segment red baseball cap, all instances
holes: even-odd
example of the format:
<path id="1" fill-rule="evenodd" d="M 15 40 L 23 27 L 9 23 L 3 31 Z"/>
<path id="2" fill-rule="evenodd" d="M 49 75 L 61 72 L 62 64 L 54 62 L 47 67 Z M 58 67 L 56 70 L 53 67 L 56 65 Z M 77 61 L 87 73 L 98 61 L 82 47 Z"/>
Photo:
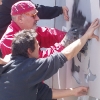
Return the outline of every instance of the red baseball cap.
<path id="1" fill-rule="evenodd" d="M 25 13 L 35 9 L 36 8 L 34 4 L 30 1 L 20 1 L 12 5 L 11 10 L 11 15 L 17 15 Z"/>

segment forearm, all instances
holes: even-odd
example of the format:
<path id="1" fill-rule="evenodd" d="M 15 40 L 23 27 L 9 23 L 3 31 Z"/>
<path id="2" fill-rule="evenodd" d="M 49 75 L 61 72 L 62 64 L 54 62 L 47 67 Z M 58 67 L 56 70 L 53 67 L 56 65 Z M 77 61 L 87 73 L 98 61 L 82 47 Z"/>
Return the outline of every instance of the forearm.
<path id="1" fill-rule="evenodd" d="M 63 50 L 62 51 L 62 52 L 66 57 L 68 60 L 72 59 L 73 57 L 77 55 L 77 54 L 82 48 L 84 46 L 88 39 L 88 36 L 86 34 L 79 39 L 72 43 Z"/>
<path id="2" fill-rule="evenodd" d="M 62 7 L 60 7 L 56 6 L 52 7 L 42 5 L 38 5 L 37 3 L 36 7 L 39 12 L 38 15 L 40 19 L 51 19 L 56 17 L 63 13 Z"/>
<path id="3" fill-rule="evenodd" d="M 71 89 L 52 89 L 52 99 L 57 99 L 70 96 L 74 96 L 74 95 Z"/>

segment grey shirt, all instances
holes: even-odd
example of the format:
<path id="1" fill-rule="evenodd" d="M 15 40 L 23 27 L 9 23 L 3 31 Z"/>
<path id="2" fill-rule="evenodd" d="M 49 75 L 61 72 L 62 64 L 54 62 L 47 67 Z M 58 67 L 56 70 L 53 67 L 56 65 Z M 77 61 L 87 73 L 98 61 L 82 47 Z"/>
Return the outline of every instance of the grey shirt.
<path id="1" fill-rule="evenodd" d="M 7 65 L 0 67 L 0 100 L 37 100 L 38 97 L 37 96 L 39 89 L 38 91 L 38 86 L 42 81 L 47 79 L 49 78 L 57 72 L 59 68 L 63 67 L 64 64 L 67 60 L 65 56 L 63 54 L 59 53 L 54 53 L 56 54 L 53 54 L 49 57 L 45 58 L 41 58 L 37 59 L 33 58 L 28 58 L 21 56 L 17 56 L 12 58 L 12 59 Z"/>

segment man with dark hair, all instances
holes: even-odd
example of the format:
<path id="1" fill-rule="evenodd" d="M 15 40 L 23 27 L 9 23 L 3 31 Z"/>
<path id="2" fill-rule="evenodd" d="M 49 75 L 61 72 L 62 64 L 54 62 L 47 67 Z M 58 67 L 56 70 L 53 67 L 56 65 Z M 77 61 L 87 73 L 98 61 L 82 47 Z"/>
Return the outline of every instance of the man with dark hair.
<path id="1" fill-rule="evenodd" d="M 60 89 L 62 90 L 55 89 L 51 89 L 45 84 L 40 81 L 45 80 L 49 78 L 57 72 L 59 68 L 63 67 L 64 63 L 68 60 L 70 60 L 80 51 L 87 41 L 89 39 L 94 37 L 95 38 L 98 40 L 99 39 L 98 36 L 94 35 L 94 31 L 99 27 L 99 21 L 97 18 L 91 25 L 87 31 L 82 37 L 71 44 L 61 51 L 61 53 L 55 53 L 46 58 L 39 58 L 38 60 L 39 54 L 39 46 L 38 42 L 35 37 L 36 37 L 37 33 L 33 30 L 24 30 L 15 35 L 15 37 L 12 43 L 12 58 L 10 62 L 4 66 L 2 67 L 0 67 L 0 92 L 0 100 L 39 100 L 42 98 L 40 97 L 45 98 L 41 100 L 48 100 L 60 98 L 68 96 L 77 96 L 86 95 L 87 93 L 88 88 L 86 87 L 80 87 L 72 89 L 73 88 L 67 89 Z M 38 92 L 39 90 L 39 94 Z"/>
<path id="2" fill-rule="evenodd" d="M 11 10 L 11 6 L 15 3 L 19 1 L 23 1 L 25 0 L 2 0 L 0 3 L 0 39 L 6 30 L 8 26 L 11 22 L 11 15 L 10 14 Z M 63 7 L 53 6 L 55 7 L 50 7 L 37 4 L 36 3 L 36 8 L 39 12 L 38 15 L 40 19 L 51 19 L 56 17 L 60 15 L 60 14 L 64 14 L 64 17 L 67 21 L 69 19 L 68 14 L 68 8 L 64 6 Z M 30 1 L 31 0 L 27 0 L 25 1 Z"/>

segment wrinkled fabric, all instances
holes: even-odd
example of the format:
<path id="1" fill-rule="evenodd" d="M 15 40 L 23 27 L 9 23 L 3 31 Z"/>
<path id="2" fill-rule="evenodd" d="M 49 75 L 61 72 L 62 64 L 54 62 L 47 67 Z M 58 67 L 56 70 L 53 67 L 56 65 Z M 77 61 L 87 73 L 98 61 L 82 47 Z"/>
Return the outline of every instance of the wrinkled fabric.
<path id="1" fill-rule="evenodd" d="M 35 58 L 29 58 L 22 56 L 13 56 L 10 62 L 2 67 L 0 65 L 0 100 L 51 100 L 52 96 L 52 91 L 48 86 L 43 83 L 41 83 L 43 79 L 44 80 L 45 80 L 49 78 L 57 72 L 59 68 L 62 68 L 64 64 L 67 60 L 65 56 L 61 53 L 54 53 L 56 54 L 52 54 L 50 57 L 37 59 Z"/>

